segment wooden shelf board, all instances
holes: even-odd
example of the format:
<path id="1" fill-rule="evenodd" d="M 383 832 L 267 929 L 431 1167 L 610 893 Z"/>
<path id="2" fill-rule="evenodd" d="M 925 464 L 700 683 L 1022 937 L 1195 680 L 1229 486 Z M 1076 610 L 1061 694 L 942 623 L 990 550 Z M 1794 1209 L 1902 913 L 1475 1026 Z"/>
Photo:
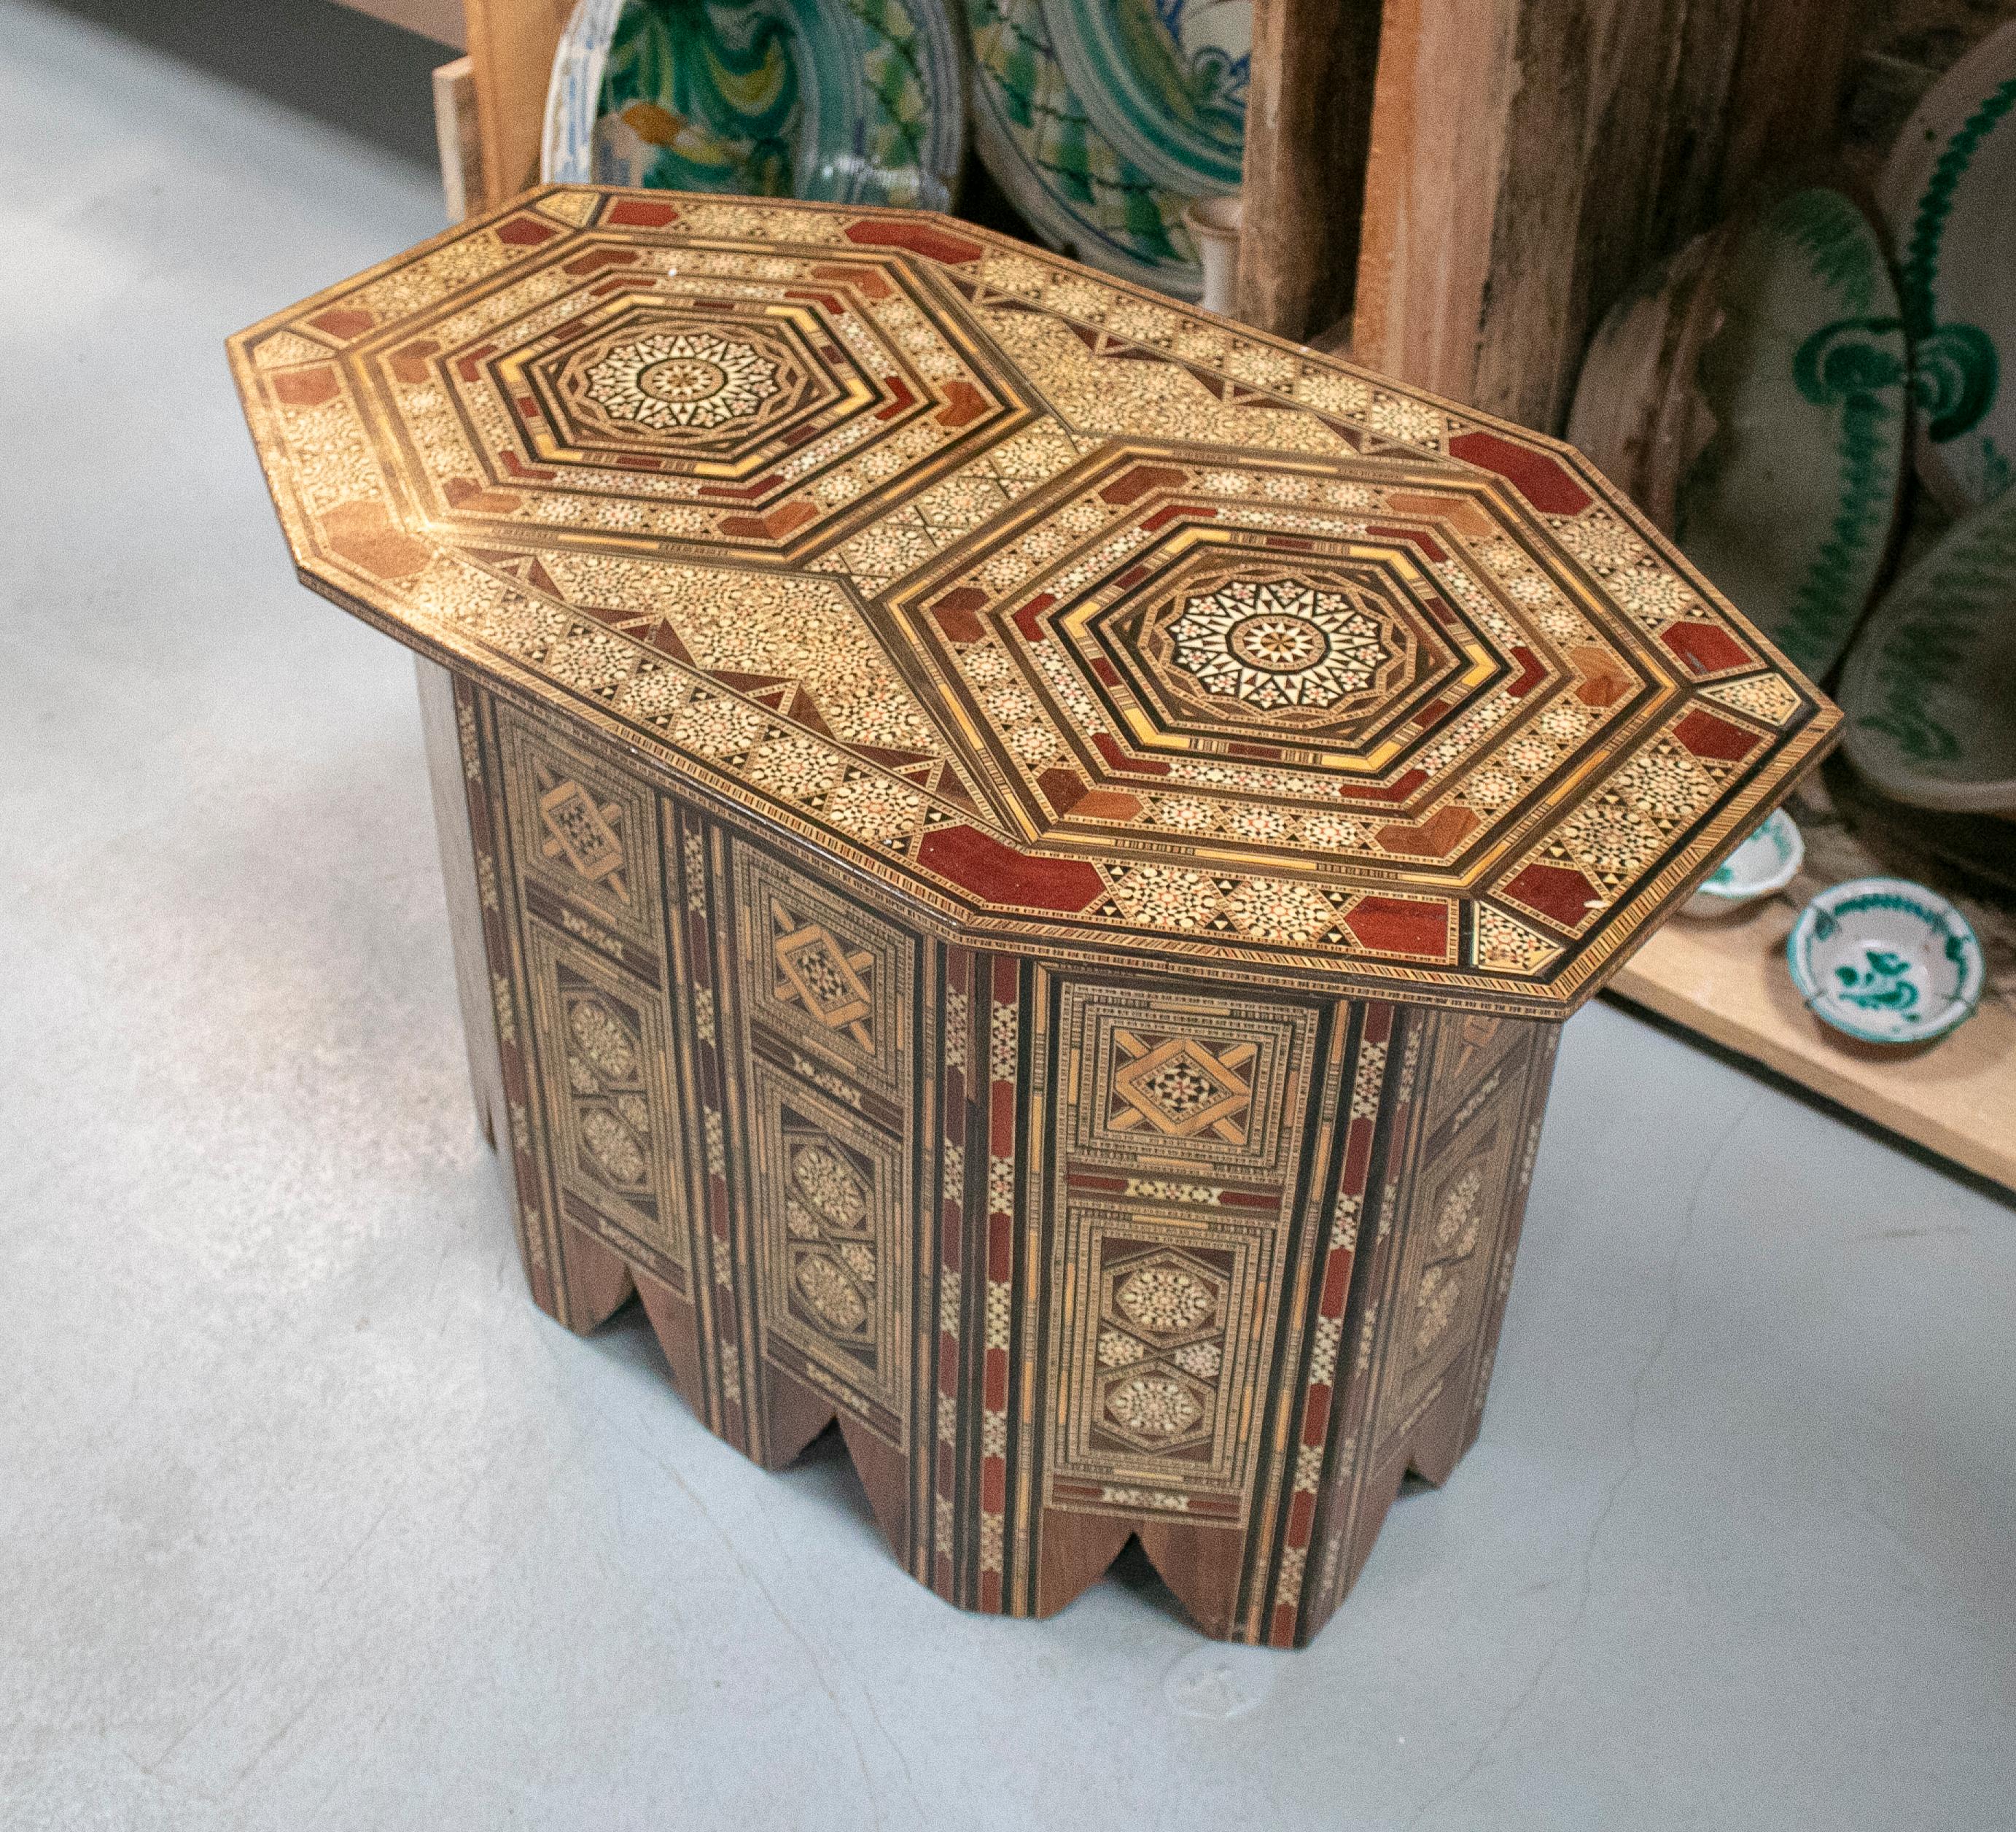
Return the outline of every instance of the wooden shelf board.
<path id="1" fill-rule="evenodd" d="M 2006 994 L 1990 994 L 1975 1015 L 1946 1038 L 1917 1052 L 1880 1051 L 1831 1033 L 1802 1007 L 1784 963 L 1784 946 L 1800 905 L 1777 898 L 1752 911 L 1708 922 L 1678 918 L 1646 943 L 1611 983 L 1611 992 L 1751 1059 L 1902 1137 L 2007 1188 L 2016 1191 L 2016 1006 Z"/>
<path id="2" fill-rule="evenodd" d="M 337 0 L 338 3 L 413 33 L 459 49 L 464 47 L 465 36 L 461 0 Z"/>

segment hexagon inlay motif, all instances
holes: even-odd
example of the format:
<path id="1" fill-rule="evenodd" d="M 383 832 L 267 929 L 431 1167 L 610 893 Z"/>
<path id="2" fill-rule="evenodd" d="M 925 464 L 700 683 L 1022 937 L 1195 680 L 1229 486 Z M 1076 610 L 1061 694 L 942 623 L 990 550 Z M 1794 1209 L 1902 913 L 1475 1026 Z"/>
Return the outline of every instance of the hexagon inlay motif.
<path id="1" fill-rule="evenodd" d="M 1291 579 L 1258 581 L 1233 579 L 1211 592 L 1190 597 L 1172 629 L 1175 659 L 1208 692 L 1265 711 L 1284 705 L 1324 708 L 1371 685 L 1380 668 L 1391 658 L 1381 620 L 1344 595 Z"/>
<path id="2" fill-rule="evenodd" d="M 1128 1319 L 1145 1331 L 1163 1335 L 1194 1329 L 1210 1318 L 1216 1307 L 1216 1293 L 1204 1282 L 1178 1265 L 1152 1265 L 1133 1274 L 1118 1286 L 1115 1304 Z"/>
<path id="3" fill-rule="evenodd" d="M 1115 1421 L 1139 1437 L 1150 1439 L 1172 1439 L 1193 1428 L 1202 1417 L 1202 1408 L 1187 1387 L 1172 1377 L 1148 1375 L 1121 1382 L 1108 1390 L 1105 1405 Z"/>

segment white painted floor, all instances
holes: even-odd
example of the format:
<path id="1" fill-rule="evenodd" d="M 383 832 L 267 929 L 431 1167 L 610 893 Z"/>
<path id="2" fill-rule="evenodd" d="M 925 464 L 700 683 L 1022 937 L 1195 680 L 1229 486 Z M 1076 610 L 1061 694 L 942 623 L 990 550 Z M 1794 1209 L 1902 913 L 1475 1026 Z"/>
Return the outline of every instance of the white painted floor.
<path id="1" fill-rule="evenodd" d="M 765 1477 L 694 1423 L 634 1313 L 585 1343 L 542 1318 L 521 1289 L 497 1170 L 471 1122 L 410 668 L 404 652 L 296 587 L 225 374 L 225 334 L 438 227 L 422 48 L 303 0 L 116 5 L 0 0 L 0 399 L 9 436 L 0 567 L 0 1827 L 27 1828 L 1006 1827 L 1989 1829 L 2016 1825 L 2016 1213 L 1607 1008 L 1570 1025 L 1484 1438 L 1445 1490 L 1403 1496 L 1356 1593 L 1308 1653 L 1230 1653 L 1198 1640 L 1139 1570 L 1121 1573 L 1048 1625 L 963 1617 L 911 1584 L 882 1549 L 842 1461 Z"/>

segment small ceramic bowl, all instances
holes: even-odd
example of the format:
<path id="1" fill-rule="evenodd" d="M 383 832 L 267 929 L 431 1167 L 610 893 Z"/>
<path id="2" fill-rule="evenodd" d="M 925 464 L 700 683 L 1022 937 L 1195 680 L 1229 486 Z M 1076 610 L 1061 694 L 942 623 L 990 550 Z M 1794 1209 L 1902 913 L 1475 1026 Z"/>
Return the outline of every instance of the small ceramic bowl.
<path id="1" fill-rule="evenodd" d="M 1791 818 L 1780 810 L 1774 812 L 1732 852 L 1716 871 L 1701 882 L 1680 912 L 1691 918 L 1723 916 L 1784 889 L 1796 876 L 1804 861 L 1802 838 Z"/>
<path id="2" fill-rule="evenodd" d="M 1867 878 L 1832 885 L 1808 903 L 1786 943 L 1791 976 L 1805 1004 L 1827 1025 L 1864 1043 L 1911 1046 L 1944 1036 L 1969 1016 L 1978 1004 L 1985 979 L 1984 957 L 1979 940 L 1962 914 L 1944 899 L 1915 882 L 1888 878 Z"/>

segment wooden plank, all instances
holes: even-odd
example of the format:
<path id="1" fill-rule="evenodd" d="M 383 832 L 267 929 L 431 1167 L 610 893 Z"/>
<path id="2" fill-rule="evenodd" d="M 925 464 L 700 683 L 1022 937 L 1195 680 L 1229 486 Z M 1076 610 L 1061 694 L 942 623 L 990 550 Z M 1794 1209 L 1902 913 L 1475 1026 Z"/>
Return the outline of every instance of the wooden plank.
<path id="1" fill-rule="evenodd" d="M 499 1051 L 463 759 L 455 710 L 452 676 L 446 669 L 416 654 L 415 666 L 472 1090 L 480 1127 L 492 1145 L 509 1137 L 508 1109 Z"/>
<path id="2" fill-rule="evenodd" d="M 1644 268 L 1722 215 L 1761 173 L 1832 140 L 1847 53 L 1855 38 L 1863 0 L 1387 0 L 1367 163 L 1352 344 L 1359 360 L 1419 384 L 1549 431 L 1561 426 L 1589 330 Z"/>
<path id="3" fill-rule="evenodd" d="M 2007 889 L 2016 880 L 2016 831 L 1989 818 L 1928 815 L 1876 799 L 1845 766 L 1837 763 L 1801 787 L 1787 806 L 1805 838 L 1805 867 L 1791 886 L 1763 907 L 1720 922 L 1676 919 L 1623 968 L 1610 990 L 1766 1067 L 1872 1122 L 1998 1183 L 2016 1190 L 2016 915 Z M 1821 1026 L 1798 1001 L 1784 957 L 1784 943 L 1805 901 L 1827 885 L 1879 875 L 1924 882 L 1958 905 L 1983 943 L 1989 990 L 1980 1011 L 1948 1037 L 1916 1054 L 1863 1046 Z"/>
<path id="4" fill-rule="evenodd" d="M 1358 262 L 1358 200 L 1363 187 L 1381 28 L 1377 0 L 1256 0 L 1244 171 L 1244 211 L 1235 316 L 1276 334 L 1299 338 L 1335 323 L 1350 311 Z"/>
<path id="5" fill-rule="evenodd" d="M 464 12 L 481 136 L 484 204 L 498 204 L 537 182 L 545 103 L 553 56 L 573 6 L 573 0 L 465 0 Z"/>
<path id="6" fill-rule="evenodd" d="M 462 0 L 337 0 L 338 3 L 393 25 L 459 49 L 465 44 Z"/>
<path id="7" fill-rule="evenodd" d="M 473 62 L 466 56 L 437 67 L 432 74 L 433 96 L 446 215 L 450 223 L 460 221 L 484 195 L 481 137 L 477 123 Z"/>
<path id="8" fill-rule="evenodd" d="M 1706 1037 L 1964 1168 L 2016 1192 L 2016 1007 L 2005 994 L 1987 998 L 1978 1012 L 1949 1037 L 1917 1055 L 1874 1051 L 1826 1030 L 1801 1004 L 1784 965 L 1784 942 L 1797 918 L 1798 905 L 1783 899 L 1713 924 L 1677 920 L 1654 936 L 1612 981 L 1610 993 Z"/>

